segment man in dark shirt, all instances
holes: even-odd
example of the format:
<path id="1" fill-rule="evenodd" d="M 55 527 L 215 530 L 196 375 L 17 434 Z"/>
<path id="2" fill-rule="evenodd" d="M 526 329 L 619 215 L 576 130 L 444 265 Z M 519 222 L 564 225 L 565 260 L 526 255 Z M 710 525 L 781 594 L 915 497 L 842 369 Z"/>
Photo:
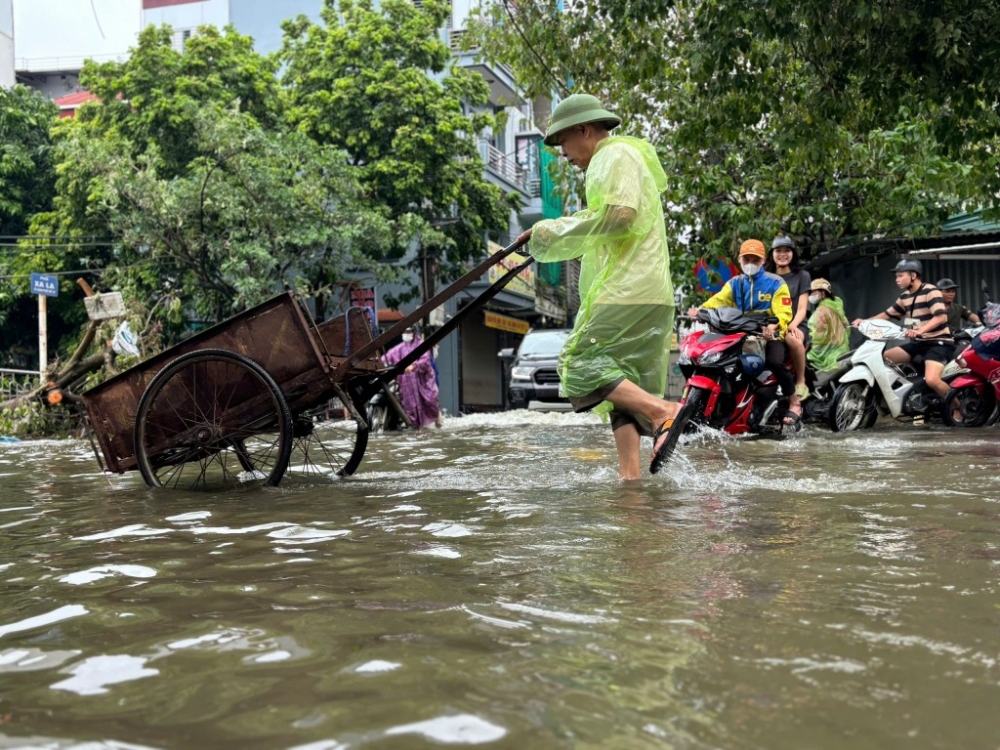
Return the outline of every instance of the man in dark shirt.
<path id="1" fill-rule="evenodd" d="M 966 320 L 975 325 L 980 325 L 980 317 L 956 300 L 959 287 L 954 281 L 946 277 L 938 281 L 935 285 L 942 294 L 943 300 L 947 308 L 948 324 L 950 330 L 953 335 L 962 329 L 962 321 Z"/>
<path id="2" fill-rule="evenodd" d="M 947 310 L 940 291 L 933 285 L 924 283 L 921 278 L 923 271 L 920 261 L 904 258 L 897 263 L 894 269 L 896 283 L 902 292 L 901 296 L 884 312 L 877 315 L 872 319 L 894 319 L 901 320 L 907 336 L 912 342 L 885 351 L 885 358 L 897 364 L 908 362 L 918 355 L 924 356 L 924 379 L 927 385 L 944 398 L 950 387 L 940 379 L 945 365 L 952 357 L 953 340 L 947 322 Z M 857 318 L 851 325 L 857 326 L 862 320 Z"/>

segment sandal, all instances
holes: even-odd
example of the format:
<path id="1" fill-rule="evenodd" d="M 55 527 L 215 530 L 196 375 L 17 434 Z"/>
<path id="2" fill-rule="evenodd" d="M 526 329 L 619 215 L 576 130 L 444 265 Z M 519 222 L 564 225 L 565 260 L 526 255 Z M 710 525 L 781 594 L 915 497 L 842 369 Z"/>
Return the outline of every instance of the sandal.
<path id="1" fill-rule="evenodd" d="M 669 432 L 674 423 L 674 418 L 672 417 L 662 422 L 658 428 L 654 431 L 653 438 L 653 453 L 651 459 L 649 470 L 651 474 L 655 474 L 659 471 L 663 464 L 672 452 L 673 446 L 669 439 Z"/>
<path id="2" fill-rule="evenodd" d="M 784 424 L 791 425 L 801 422 L 802 416 L 802 408 L 801 403 L 793 405 L 789 405 L 789 407 L 786 411 L 783 420 Z"/>
<path id="3" fill-rule="evenodd" d="M 793 428 L 796 433 L 801 428 L 802 419 L 801 415 L 794 412 L 789 409 L 785 413 L 783 420 L 784 427 Z"/>

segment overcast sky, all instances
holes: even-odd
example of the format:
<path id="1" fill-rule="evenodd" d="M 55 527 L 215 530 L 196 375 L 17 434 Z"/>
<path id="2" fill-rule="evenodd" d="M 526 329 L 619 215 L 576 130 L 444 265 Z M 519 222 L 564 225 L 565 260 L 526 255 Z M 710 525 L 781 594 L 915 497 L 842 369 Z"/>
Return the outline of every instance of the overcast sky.
<path id="1" fill-rule="evenodd" d="M 14 12 L 15 55 L 18 61 L 23 59 L 63 57 L 74 58 L 93 56 L 98 59 L 124 53 L 135 43 L 139 31 L 142 9 L 140 0 L 13 0 Z"/>

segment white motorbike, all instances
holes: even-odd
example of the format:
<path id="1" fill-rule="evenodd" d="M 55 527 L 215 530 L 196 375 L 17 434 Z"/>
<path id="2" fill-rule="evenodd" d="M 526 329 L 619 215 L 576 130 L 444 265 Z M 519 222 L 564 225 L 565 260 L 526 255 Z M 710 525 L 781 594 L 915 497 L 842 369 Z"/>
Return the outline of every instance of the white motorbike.
<path id="1" fill-rule="evenodd" d="M 838 432 L 869 428 L 874 424 L 880 412 L 896 418 L 927 418 L 940 414 L 941 400 L 937 393 L 927 386 L 922 377 L 923 366 L 921 360 L 900 365 L 885 361 L 884 350 L 913 341 L 906 338 L 902 327 L 887 320 L 863 320 L 857 329 L 868 339 L 850 357 L 851 369 L 841 377 L 830 406 L 828 421 L 831 430 Z M 967 370 L 952 360 L 945 368 L 941 378 L 947 382 Z"/>

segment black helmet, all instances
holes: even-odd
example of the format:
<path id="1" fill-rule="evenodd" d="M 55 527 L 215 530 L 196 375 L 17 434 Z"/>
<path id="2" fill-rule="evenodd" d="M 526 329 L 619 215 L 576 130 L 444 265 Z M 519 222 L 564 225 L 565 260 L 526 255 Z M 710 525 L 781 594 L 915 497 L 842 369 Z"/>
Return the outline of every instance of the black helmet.
<path id="1" fill-rule="evenodd" d="M 923 271 L 921 261 L 908 258 L 902 258 L 897 263 L 893 269 L 893 273 L 906 272 L 913 272 L 922 277 Z"/>
<path id="2" fill-rule="evenodd" d="M 955 283 L 952 279 L 944 278 L 940 280 L 934 285 L 941 291 L 945 291 L 959 288 L 959 285 Z"/>
<path id="3" fill-rule="evenodd" d="M 778 236 L 772 242 L 771 249 L 773 250 L 780 247 L 789 247 L 794 250 L 796 246 L 793 240 L 788 236 Z"/>

